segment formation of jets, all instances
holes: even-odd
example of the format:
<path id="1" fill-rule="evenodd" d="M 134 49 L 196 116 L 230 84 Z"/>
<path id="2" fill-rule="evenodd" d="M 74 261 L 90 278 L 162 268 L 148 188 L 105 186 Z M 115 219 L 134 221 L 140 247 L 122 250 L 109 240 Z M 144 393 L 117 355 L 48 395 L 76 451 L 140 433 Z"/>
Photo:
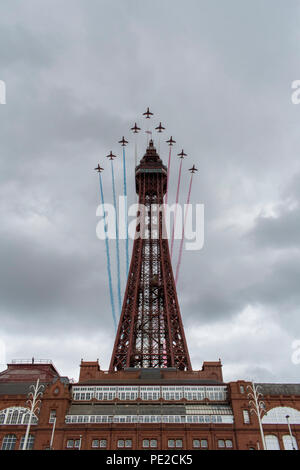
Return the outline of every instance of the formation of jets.
<path id="1" fill-rule="evenodd" d="M 146 119 L 150 119 L 150 117 L 154 115 L 153 114 L 150 110 L 148 106 L 147 109 L 143 114 L 144 115 Z M 159 133 L 164 132 L 165 128 L 166 127 L 163 127 L 161 121 L 158 126 L 154 129 Z M 142 128 L 138 127 L 136 122 L 135 122 L 133 127 L 131 127 L 131 131 L 133 131 L 133 133 L 138 133 L 141 129 Z M 125 146 L 129 143 L 128 142 L 123 135 L 121 140 L 117 142 L 121 144 L 121 146 Z M 172 135 L 169 140 L 165 141 L 167 142 L 169 146 L 173 146 L 177 142 L 173 139 Z M 177 154 L 179 158 L 183 159 L 183 158 L 187 156 L 187 155 L 182 148 L 180 153 Z M 112 160 L 117 157 L 110 150 L 110 154 L 105 157 L 111 160 Z M 189 170 L 193 175 L 199 169 L 197 169 L 194 164 Z M 103 171 L 104 169 L 98 163 L 98 166 L 94 169 L 99 173 Z M 152 132 L 148 130 L 149 131 L 144 131 L 147 133 L 152 135 Z"/>

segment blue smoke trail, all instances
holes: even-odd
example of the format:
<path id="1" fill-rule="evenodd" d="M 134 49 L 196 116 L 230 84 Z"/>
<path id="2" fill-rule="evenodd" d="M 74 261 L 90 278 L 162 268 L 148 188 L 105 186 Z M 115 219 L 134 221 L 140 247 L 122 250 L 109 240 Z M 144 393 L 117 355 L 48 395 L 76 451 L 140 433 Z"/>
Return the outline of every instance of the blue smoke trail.
<path id="1" fill-rule="evenodd" d="M 115 183 L 113 164 L 113 160 L 111 160 L 112 181 L 113 191 L 113 197 L 115 213 L 116 235 L 116 247 L 117 265 L 118 287 L 118 294 L 119 312 L 121 316 L 121 310 L 122 306 L 121 299 L 121 289 L 120 268 L 120 261 L 119 240 L 119 229 L 118 225 L 117 208 L 116 198 Z"/>
<path id="2" fill-rule="evenodd" d="M 128 242 L 129 244 L 128 237 L 128 219 L 127 200 L 127 192 L 126 173 L 126 169 L 125 150 L 125 146 L 123 146 L 123 171 L 124 187 L 125 207 L 125 214 L 126 234 L 126 277 L 128 276 L 129 266 L 129 251 Z"/>
<path id="3" fill-rule="evenodd" d="M 115 330 L 117 330 L 117 322 L 115 310 L 114 298 L 112 284 L 111 268 L 110 255 L 107 231 L 106 217 L 104 209 L 104 198 L 101 173 L 99 172 L 100 191 L 101 195 L 101 199 L 103 208 L 104 218 L 105 242 L 106 246 L 107 268 L 109 282 L 109 286 L 111 305 L 113 318 L 114 322 Z"/>

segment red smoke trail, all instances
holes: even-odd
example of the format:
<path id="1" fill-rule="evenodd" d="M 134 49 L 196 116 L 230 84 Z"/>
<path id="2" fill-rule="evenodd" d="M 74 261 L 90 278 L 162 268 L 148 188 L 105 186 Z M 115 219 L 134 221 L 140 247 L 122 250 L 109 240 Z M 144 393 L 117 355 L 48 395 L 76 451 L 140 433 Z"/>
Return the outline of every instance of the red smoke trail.
<path id="1" fill-rule="evenodd" d="M 191 175 L 188 193 L 186 211 L 185 210 L 184 220 L 184 224 L 182 230 L 182 236 L 181 240 L 180 245 L 178 260 L 176 269 L 175 284 L 177 284 L 181 262 L 182 254 L 183 250 L 184 232 L 185 227 L 186 223 L 187 216 L 190 199 L 192 185 L 193 173 L 191 173 Z"/>
<path id="2" fill-rule="evenodd" d="M 183 159 L 181 159 L 180 163 L 178 180 L 176 196 L 176 203 L 174 216 L 174 220 L 172 233 L 171 246 L 171 257 L 172 257 L 174 241 L 174 235 L 176 222 L 177 208 L 178 201 L 179 197 L 179 193 L 181 178 L 182 165 Z"/>

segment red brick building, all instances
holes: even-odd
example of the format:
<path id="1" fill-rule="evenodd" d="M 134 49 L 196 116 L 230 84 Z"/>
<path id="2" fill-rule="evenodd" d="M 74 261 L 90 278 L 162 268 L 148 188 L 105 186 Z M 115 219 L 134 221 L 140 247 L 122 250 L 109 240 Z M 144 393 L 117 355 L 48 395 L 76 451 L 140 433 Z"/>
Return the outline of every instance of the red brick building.
<path id="1" fill-rule="evenodd" d="M 189 372 L 172 369 L 128 369 L 111 373 L 100 369 L 98 362 L 81 362 L 79 383 L 70 383 L 67 377 L 60 376 L 52 362 L 33 361 L 13 361 L 6 370 L 0 373 L 0 449 L 19 449 L 23 441 L 29 416 L 26 401 L 30 385 L 35 383 L 38 378 L 45 387 L 39 413 L 31 426 L 29 446 L 36 450 L 49 448 L 54 422 L 55 426 L 53 445 L 54 450 L 75 449 L 79 447 L 83 450 L 140 449 L 237 450 L 262 449 L 262 445 L 257 418 L 249 412 L 247 382 L 241 381 L 227 383 L 223 381 L 221 362 L 204 362 L 202 370 Z M 292 449 L 286 417 L 288 414 L 295 448 L 300 447 L 300 384 L 261 384 L 267 414 L 263 419 L 263 429 L 268 449 Z"/>

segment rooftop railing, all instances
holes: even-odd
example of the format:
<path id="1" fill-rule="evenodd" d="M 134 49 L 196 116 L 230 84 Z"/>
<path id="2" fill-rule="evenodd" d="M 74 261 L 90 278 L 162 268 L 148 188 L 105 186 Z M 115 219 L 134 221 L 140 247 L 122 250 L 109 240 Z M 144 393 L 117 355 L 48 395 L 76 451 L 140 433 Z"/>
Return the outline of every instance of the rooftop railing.
<path id="1" fill-rule="evenodd" d="M 30 359 L 13 359 L 11 362 L 11 364 L 53 364 L 51 359 L 40 359 L 32 358 Z"/>

